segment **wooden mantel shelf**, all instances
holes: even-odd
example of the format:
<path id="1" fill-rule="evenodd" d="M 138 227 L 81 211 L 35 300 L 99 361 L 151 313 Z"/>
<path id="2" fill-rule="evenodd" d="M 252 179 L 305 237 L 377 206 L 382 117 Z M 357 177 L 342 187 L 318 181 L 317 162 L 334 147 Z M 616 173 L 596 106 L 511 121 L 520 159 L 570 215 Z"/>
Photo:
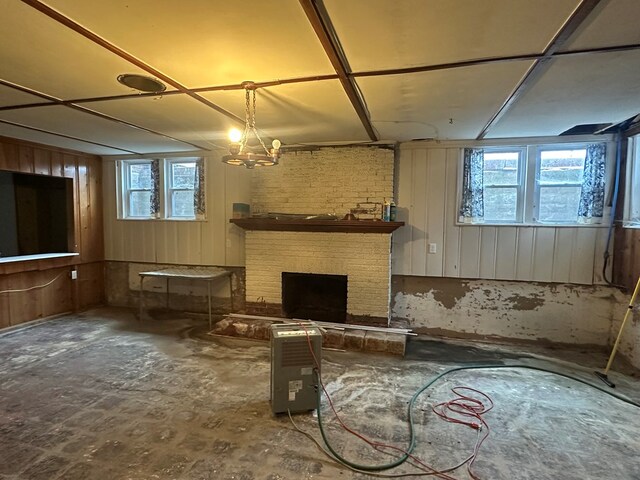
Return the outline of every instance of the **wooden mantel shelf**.
<path id="1" fill-rule="evenodd" d="M 390 222 L 367 220 L 324 220 L 252 218 L 242 218 L 240 219 L 230 219 L 229 222 L 247 230 L 276 231 L 322 232 L 363 233 L 391 233 L 398 228 L 404 225 L 404 222 Z"/>

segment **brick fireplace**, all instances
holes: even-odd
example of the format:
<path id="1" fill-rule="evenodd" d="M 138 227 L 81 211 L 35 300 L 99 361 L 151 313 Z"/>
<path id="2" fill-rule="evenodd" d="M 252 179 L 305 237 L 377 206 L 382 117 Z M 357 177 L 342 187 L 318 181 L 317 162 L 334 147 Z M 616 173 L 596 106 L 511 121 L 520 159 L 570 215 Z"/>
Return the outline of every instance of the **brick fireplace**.
<path id="1" fill-rule="evenodd" d="M 282 293 L 282 273 L 337 275 L 347 277 L 346 322 L 388 324 L 390 313 L 390 273 L 391 233 L 366 232 L 359 230 L 357 222 L 353 229 L 342 231 L 288 231 L 248 229 L 245 236 L 246 295 L 248 313 L 284 316 Z M 327 148 L 314 151 L 286 153 L 277 167 L 254 171 L 252 179 L 252 213 L 334 214 L 340 219 L 359 203 L 373 201 L 382 202 L 393 197 L 394 150 L 381 148 L 358 147 L 354 148 Z"/>
<path id="2" fill-rule="evenodd" d="M 245 244 L 246 252 L 246 295 L 248 308 L 253 310 L 266 308 L 273 314 L 281 315 L 282 289 L 282 272 L 288 272 L 342 275 L 347 276 L 347 321 L 365 321 L 370 320 L 374 323 L 388 323 L 390 295 L 390 234 L 309 232 L 247 231 Z"/>

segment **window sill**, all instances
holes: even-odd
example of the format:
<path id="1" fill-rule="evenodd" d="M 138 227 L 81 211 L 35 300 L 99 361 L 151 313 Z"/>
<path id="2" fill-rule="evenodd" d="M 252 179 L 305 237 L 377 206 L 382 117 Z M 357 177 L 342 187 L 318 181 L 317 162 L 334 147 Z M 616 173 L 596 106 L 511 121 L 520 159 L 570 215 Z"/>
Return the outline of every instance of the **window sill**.
<path id="1" fill-rule="evenodd" d="M 201 219 L 191 218 L 132 218 L 116 218 L 120 221 L 133 222 L 190 222 L 207 222 L 206 218 Z"/>
<path id="2" fill-rule="evenodd" d="M 79 253 L 47 253 L 45 254 L 37 254 L 16 256 L 4 257 L 0 257 L 0 263 L 9 263 L 27 261 L 43 260 L 46 259 L 61 258 L 79 256 Z"/>
<path id="3" fill-rule="evenodd" d="M 623 222 L 622 227 L 628 229 L 640 229 L 640 223 L 638 222 Z"/>
<path id="4" fill-rule="evenodd" d="M 480 223 L 468 223 L 456 222 L 455 225 L 459 227 L 528 227 L 551 228 L 609 228 L 609 221 L 606 221 L 598 224 L 582 224 L 576 223 L 572 224 L 562 223 L 519 223 L 492 223 L 488 222 Z M 639 226 L 635 228 L 640 228 L 640 224 Z"/>

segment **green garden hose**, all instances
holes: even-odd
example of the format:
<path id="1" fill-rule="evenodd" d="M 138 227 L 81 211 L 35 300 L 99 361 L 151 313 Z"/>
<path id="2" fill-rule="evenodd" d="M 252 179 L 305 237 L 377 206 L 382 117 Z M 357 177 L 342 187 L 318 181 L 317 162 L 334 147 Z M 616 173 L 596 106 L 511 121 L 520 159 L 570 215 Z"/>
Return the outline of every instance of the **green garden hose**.
<path id="1" fill-rule="evenodd" d="M 557 375 L 586 385 L 602 392 L 630 405 L 640 408 L 640 403 L 600 387 L 574 376 L 539 367 L 524 365 L 471 365 L 452 368 L 437 375 L 416 391 L 409 401 L 408 408 L 408 417 L 409 443 L 405 453 L 393 461 L 389 463 L 377 465 L 367 465 L 359 464 L 349 461 L 336 452 L 328 440 L 324 427 L 320 408 L 322 395 L 322 390 L 319 376 L 318 379 L 318 424 L 322 438 L 328 449 L 338 462 L 355 469 L 372 472 L 388 470 L 396 467 L 407 461 L 410 455 L 414 450 L 416 445 L 415 428 L 413 414 L 413 408 L 419 396 L 439 380 L 448 375 L 455 372 L 467 370 L 498 369 L 525 369 L 534 370 Z"/>

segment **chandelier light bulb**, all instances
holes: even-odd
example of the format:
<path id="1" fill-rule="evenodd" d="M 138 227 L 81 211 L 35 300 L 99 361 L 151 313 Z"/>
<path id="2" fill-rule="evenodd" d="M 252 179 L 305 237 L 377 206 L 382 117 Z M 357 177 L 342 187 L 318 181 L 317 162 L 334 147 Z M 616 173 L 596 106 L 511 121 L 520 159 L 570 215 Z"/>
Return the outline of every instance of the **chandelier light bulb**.
<path id="1" fill-rule="evenodd" d="M 275 150 L 279 150 L 281 146 L 281 142 L 277 139 L 274 139 L 272 143 L 272 145 Z"/>
<path id="2" fill-rule="evenodd" d="M 229 132 L 228 137 L 229 135 L 229 138 L 232 142 L 237 143 L 241 140 L 242 136 L 242 132 L 238 129 L 236 128 L 232 128 Z"/>

